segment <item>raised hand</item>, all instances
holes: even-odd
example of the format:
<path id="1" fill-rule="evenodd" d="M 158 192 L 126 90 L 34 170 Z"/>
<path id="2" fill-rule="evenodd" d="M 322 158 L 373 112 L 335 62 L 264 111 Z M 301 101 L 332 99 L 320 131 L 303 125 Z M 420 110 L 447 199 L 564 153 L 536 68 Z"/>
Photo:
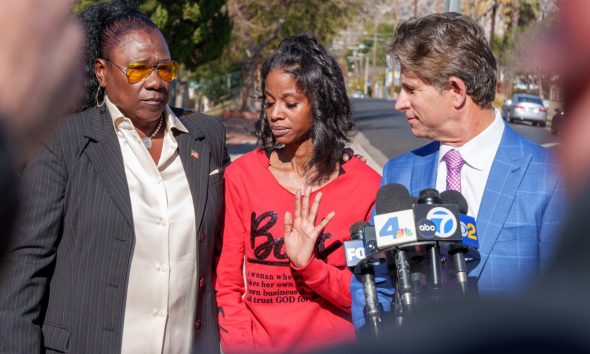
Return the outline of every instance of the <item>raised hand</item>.
<path id="1" fill-rule="evenodd" d="M 321 191 L 317 194 L 310 209 L 309 207 L 311 188 L 307 187 L 302 197 L 301 192 L 299 188 L 296 193 L 294 215 L 288 212 L 285 213 L 285 231 L 284 242 L 287 255 L 294 266 L 301 267 L 305 266 L 309 261 L 313 253 L 315 246 L 317 240 L 322 231 L 335 215 L 335 212 L 330 212 L 316 227 L 315 222 L 322 194 Z"/>

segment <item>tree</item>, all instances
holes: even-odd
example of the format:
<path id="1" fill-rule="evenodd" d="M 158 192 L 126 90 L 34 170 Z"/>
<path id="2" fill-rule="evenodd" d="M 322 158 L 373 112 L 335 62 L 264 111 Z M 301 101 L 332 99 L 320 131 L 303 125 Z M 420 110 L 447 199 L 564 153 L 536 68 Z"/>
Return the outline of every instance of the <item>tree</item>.
<path id="1" fill-rule="evenodd" d="M 277 47 L 281 38 L 302 32 L 308 32 L 314 35 L 325 45 L 331 40 L 338 30 L 346 25 L 346 20 L 351 18 L 356 12 L 358 0 L 327 0 L 323 1 L 307 0 L 228 0 L 228 10 L 233 23 L 232 37 L 225 57 L 240 66 L 243 78 L 243 84 L 240 96 L 240 106 L 243 111 L 255 111 L 254 101 L 257 72 L 264 59 Z"/>
<path id="2" fill-rule="evenodd" d="M 229 41 L 231 30 L 230 19 L 225 9 L 225 0 L 142 0 L 139 5 L 139 9 L 151 18 L 160 29 L 167 40 L 174 57 L 185 65 L 190 70 L 194 69 L 203 64 L 216 59 L 222 54 L 224 48 Z"/>
<path id="3" fill-rule="evenodd" d="M 551 16 L 556 10 L 555 1 L 549 0 L 510 0 L 509 6 L 506 6 L 504 12 L 510 19 L 508 26 L 508 30 L 505 36 L 508 43 L 500 60 L 501 66 L 505 74 L 505 81 L 510 89 L 513 83 L 517 81 L 528 84 L 535 84 L 538 88 L 538 95 L 544 98 L 546 92 L 549 88 L 550 79 L 553 75 L 549 73 L 544 73 L 540 71 L 540 67 L 538 59 L 534 54 L 538 39 Z"/>
<path id="4" fill-rule="evenodd" d="M 231 32 L 231 22 L 225 6 L 226 0 L 133 0 L 141 12 L 148 16 L 159 28 L 167 40 L 172 57 L 181 63 L 183 67 L 177 86 L 179 92 L 177 94 L 181 97 L 186 97 L 188 93 L 187 86 L 190 73 L 202 65 L 219 58 L 229 41 Z M 76 9 L 79 11 L 89 5 L 104 0 L 79 0 Z M 183 101 L 178 105 L 183 106 Z"/>
<path id="5" fill-rule="evenodd" d="M 500 79 L 505 83 L 505 94 L 510 94 L 513 81 L 517 80 L 530 83 L 537 83 L 541 88 L 544 80 L 537 67 L 531 60 L 532 43 L 543 24 L 556 10 L 556 0 L 489 0 L 485 1 L 469 0 L 464 5 L 464 12 L 483 22 L 489 17 L 493 4 L 497 5 L 500 22 L 493 39 L 492 49 L 497 60 Z M 542 91 L 538 94 L 543 95 Z"/>

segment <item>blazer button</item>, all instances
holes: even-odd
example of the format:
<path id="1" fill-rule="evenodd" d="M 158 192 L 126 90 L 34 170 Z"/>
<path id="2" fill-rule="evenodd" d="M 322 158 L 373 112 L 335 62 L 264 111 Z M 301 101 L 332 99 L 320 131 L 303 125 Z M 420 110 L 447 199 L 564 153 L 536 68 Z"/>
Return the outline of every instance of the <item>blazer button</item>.
<path id="1" fill-rule="evenodd" d="M 205 281 L 203 277 L 200 277 L 199 282 L 199 286 L 201 289 L 204 288 L 205 284 Z"/>
<path id="2" fill-rule="evenodd" d="M 204 242 L 206 239 L 206 235 L 204 231 L 202 231 L 200 235 L 200 242 Z"/>
<path id="3" fill-rule="evenodd" d="M 200 319 L 197 319 L 195 322 L 195 329 L 200 329 L 201 325 L 201 323 Z"/>

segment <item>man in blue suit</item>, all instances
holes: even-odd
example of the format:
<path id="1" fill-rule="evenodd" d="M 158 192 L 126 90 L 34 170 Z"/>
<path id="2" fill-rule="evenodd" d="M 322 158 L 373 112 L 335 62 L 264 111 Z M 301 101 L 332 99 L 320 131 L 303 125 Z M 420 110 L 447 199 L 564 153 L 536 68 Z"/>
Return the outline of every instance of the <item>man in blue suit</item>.
<path id="1" fill-rule="evenodd" d="M 523 288 L 538 275 L 552 254 L 563 212 L 564 192 L 556 172 L 557 166 L 547 150 L 517 134 L 502 119 L 498 111 L 492 107 L 496 86 L 496 63 L 481 27 L 469 17 L 453 13 L 444 13 L 408 20 L 397 27 L 391 46 L 392 55 L 401 63 L 401 89 L 395 108 L 405 113 L 414 136 L 432 139 L 433 142 L 389 161 L 384 167 L 382 184 L 398 183 L 407 187 L 414 196 L 427 187 L 440 190 L 459 190 L 466 198 L 469 208 L 468 214 L 476 218 L 478 231 L 481 260 L 469 273 L 469 277 L 477 279 L 480 294 L 507 293 Z M 362 284 L 354 277 L 351 286 L 353 300 L 353 318 L 357 328 L 364 324 L 364 298 Z M 387 281 L 378 284 L 380 304 L 388 312 L 394 288 L 382 269 L 376 269 Z"/>

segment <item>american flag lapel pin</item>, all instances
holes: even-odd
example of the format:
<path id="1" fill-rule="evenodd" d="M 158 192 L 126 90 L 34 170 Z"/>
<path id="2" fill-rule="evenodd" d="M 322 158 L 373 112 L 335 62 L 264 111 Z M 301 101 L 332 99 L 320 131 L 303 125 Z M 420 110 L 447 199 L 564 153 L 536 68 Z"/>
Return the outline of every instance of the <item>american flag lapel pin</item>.
<path id="1" fill-rule="evenodd" d="M 193 149 L 191 151 L 191 156 L 196 159 L 200 158 L 199 157 L 199 153 Z"/>

